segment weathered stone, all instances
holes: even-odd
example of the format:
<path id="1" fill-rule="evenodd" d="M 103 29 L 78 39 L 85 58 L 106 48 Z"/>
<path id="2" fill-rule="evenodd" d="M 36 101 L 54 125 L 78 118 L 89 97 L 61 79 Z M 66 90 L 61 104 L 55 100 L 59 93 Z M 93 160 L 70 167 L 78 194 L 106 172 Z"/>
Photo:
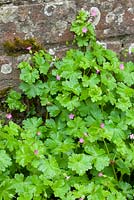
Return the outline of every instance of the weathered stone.
<path id="1" fill-rule="evenodd" d="M 19 81 L 18 76 L 19 78 L 19 72 L 16 67 L 16 60 L 13 58 L 6 56 L 0 56 L 0 64 L 1 68 L 0 73 L 0 97 L 2 97 L 6 91 L 7 91 L 12 88 L 15 87 L 17 88 Z"/>
<path id="2" fill-rule="evenodd" d="M 15 37 L 19 35 L 20 37 L 20 35 L 25 38 L 34 37 L 38 39 L 44 43 L 44 44 L 66 42 L 66 40 L 72 40 L 72 35 L 69 30 L 69 26 L 71 22 L 75 17 L 76 7 L 74 1 L 57 1 L 53 2 L 52 0 L 52 2 L 41 4 L 26 5 L 16 6 L 11 5 L 3 7 L 2 8 L 0 14 L 0 26 L 4 26 L 4 30 L 2 32 L 1 37 L 3 38 L 1 42 L 7 40 L 11 40 Z"/>
<path id="3" fill-rule="evenodd" d="M 28 56 L 12 57 L 6 56 L 4 51 L 3 44 L 4 41 L 12 40 L 16 37 L 19 37 L 23 39 L 34 37 L 54 56 L 62 57 L 69 48 L 69 46 L 66 46 L 66 41 L 73 41 L 73 34 L 69 31 L 71 23 L 74 19 L 78 10 L 83 8 L 88 11 L 90 15 L 92 15 L 92 22 L 95 26 L 97 38 L 98 41 L 102 43 L 102 45 L 115 51 L 123 58 L 124 51 L 126 54 L 126 49 L 130 50 L 134 43 L 134 1 L 132 0 L 64 0 L 0 0 L 0 71 L 0 91 L 4 89 L 5 92 L 9 87 L 14 87 L 18 85 L 19 79 L 19 72 L 17 69 L 16 65 Z M 127 54 L 127 58 L 133 60 L 133 54 Z M 95 10 L 97 14 L 94 16 L 92 14 Z M 7 71 L 5 74 L 5 69 Z"/>

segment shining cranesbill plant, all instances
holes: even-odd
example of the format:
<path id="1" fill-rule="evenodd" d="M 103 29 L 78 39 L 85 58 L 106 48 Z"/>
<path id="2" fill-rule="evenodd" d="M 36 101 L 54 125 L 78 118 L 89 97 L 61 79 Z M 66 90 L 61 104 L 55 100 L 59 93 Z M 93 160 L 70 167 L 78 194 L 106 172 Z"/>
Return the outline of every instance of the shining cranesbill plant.
<path id="1" fill-rule="evenodd" d="M 88 12 L 81 10 L 72 25 L 71 30 L 75 35 L 74 41 L 76 45 L 74 49 L 70 49 L 63 58 L 54 60 L 52 56 L 42 50 L 31 55 L 30 60 L 19 64 L 21 82 L 19 87 L 20 93 L 13 90 L 9 93 L 6 102 L 9 107 L 6 122 L 0 124 L 0 174 L 0 199 L 37 200 L 53 199 L 70 200 L 130 200 L 134 199 L 133 179 L 134 171 L 134 102 L 134 64 L 131 62 L 125 63 L 121 62 L 113 51 L 104 48 L 96 42 L 96 38 L 93 26 L 90 22 Z"/>

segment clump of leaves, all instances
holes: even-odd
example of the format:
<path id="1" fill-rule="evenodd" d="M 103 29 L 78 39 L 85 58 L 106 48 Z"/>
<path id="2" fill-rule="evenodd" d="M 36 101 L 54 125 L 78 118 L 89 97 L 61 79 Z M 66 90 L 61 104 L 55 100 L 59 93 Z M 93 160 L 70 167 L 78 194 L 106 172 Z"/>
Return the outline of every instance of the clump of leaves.
<path id="1" fill-rule="evenodd" d="M 21 199 L 37 200 L 50 199 L 72 200 L 79 199 L 92 200 L 97 199 L 106 200 L 132 200 L 134 192 L 133 186 L 134 152 L 134 147 L 133 143 L 134 139 L 134 111 L 133 107 L 134 97 L 134 65 L 132 62 L 122 63 L 113 51 L 104 48 L 96 42 L 95 32 L 89 20 L 88 12 L 81 11 L 72 25 L 71 29 L 75 34 L 75 40 L 78 45 L 78 49 L 70 49 L 61 60 L 55 60 L 48 54 L 42 50 L 32 55 L 30 62 L 22 62 L 19 64 L 21 85 L 19 86 L 22 92 L 18 93 L 11 91 L 6 101 L 12 113 L 12 109 L 24 113 L 24 118 L 20 124 L 16 123 L 14 118 L 10 119 L 8 124 L 0 126 L 1 131 L 0 138 L 0 152 L 1 156 L 0 165 L 1 174 L 0 199 L 10 199 L 14 198 Z"/>
<path id="2" fill-rule="evenodd" d="M 17 56 L 19 55 L 28 53 L 31 48 L 33 53 L 42 49 L 43 47 L 39 44 L 35 38 L 24 39 L 18 38 L 20 37 L 15 37 L 13 41 L 6 41 L 3 43 L 4 49 L 5 52 L 10 56 Z"/>

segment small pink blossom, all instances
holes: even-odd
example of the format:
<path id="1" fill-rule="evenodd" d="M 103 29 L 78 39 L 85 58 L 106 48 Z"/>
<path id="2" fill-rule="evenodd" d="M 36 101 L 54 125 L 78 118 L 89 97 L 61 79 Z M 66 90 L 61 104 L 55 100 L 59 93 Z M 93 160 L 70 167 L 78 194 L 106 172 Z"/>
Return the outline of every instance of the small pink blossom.
<path id="1" fill-rule="evenodd" d="M 96 71 L 96 74 L 99 74 L 100 72 L 100 70 L 98 68 Z"/>
<path id="2" fill-rule="evenodd" d="M 34 154 L 37 155 L 38 154 L 38 150 L 36 150 L 38 149 L 34 150 Z"/>
<path id="3" fill-rule="evenodd" d="M 74 117 L 75 115 L 71 113 L 70 115 L 69 113 L 69 119 L 74 119 Z"/>
<path id="4" fill-rule="evenodd" d="M 80 138 L 79 141 L 79 143 L 82 143 L 80 144 L 84 143 L 84 139 L 82 138 Z"/>
<path id="5" fill-rule="evenodd" d="M 97 10 L 94 8 L 92 8 L 91 11 L 91 16 L 95 17 L 97 14 Z"/>
<path id="6" fill-rule="evenodd" d="M 79 198 L 79 200 L 84 200 L 84 198 Z"/>
<path id="7" fill-rule="evenodd" d="M 29 46 L 25 49 L 28 50 L 30 51 L 32 48 L 33 47 Z"/>
<path id="8" fill-rule="evenodd" d="M 99 177 L 102 177 L 103 175 L 102 171 L 101 173 L 100 171 L 98 174 Z"/>
<path id="9" fill-rule="evenodd" d="M 124 70 L 124 64 L 120 64 L 120 69 L 123 70 Z"/>
<path id="10" fill-rule="evenodd" d="M 41 132 L 39 131 L 36 133 L 39 137 L 41 134 Z"/>
<path id="11" fill-rule="evenodd" d="M 6 118 L 10 120 L 11 118 L 12 120 L 12 115 L 13 114 L 10 113 L 6 114 Z"/>
<path id="12" fill-rule="evenodd" d="M 130 136 L 130 140 L 131 138 L 133 141 L 134 138 L 134 134 L 130 134 L 129 138 Z"/>
<path id="13" fill-rule="evenodd" d="M 83 33 L 87 33 L 88 30 L 87 27 L 83 27 L 82 30 Z"/>
<path id="14" fill-rule="evenodd" d="M 103 123 L 101 123 L 100 126 L 102 128 L 104 128 L 105 124 Z"/>
<path id="15" fill-rule="evenodd" d="M 58 75 L 56 75 L 56 80 L 60 80 L 62 78 Z"/>

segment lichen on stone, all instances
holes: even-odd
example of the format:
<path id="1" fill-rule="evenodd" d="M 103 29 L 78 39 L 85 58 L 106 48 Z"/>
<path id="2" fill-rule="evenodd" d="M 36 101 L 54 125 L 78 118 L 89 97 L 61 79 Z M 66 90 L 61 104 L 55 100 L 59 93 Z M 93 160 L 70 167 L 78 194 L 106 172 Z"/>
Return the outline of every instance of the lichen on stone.
<path id="1" fill-rule="evenodd" d="M 16 16 L 16 15 L 18 8 L 17 6 L 9 5 L 7 6 L 1 7 L 0 12 L 0 22 L 1 22 L 5 23 L 12 22 L 15 20 Z"/>
<path id="2" fill-rule="evenodd" d="M 101 17 L 101 13 L 99 9 L 96 7 L 91 7 L 90 12 L 91 17 L 92 16 L 92 23 L 95 27 L 99 22 Z M 92 15 L 93 12 L 94 12 L 96 14 Z"/>
<path id="3" fill-rule="evenodd" d="M 1 73 L 6 74 L 10 74 L 12 72 L 12 68 L 11 64 L 3 64 L 1 67 Z"/>

